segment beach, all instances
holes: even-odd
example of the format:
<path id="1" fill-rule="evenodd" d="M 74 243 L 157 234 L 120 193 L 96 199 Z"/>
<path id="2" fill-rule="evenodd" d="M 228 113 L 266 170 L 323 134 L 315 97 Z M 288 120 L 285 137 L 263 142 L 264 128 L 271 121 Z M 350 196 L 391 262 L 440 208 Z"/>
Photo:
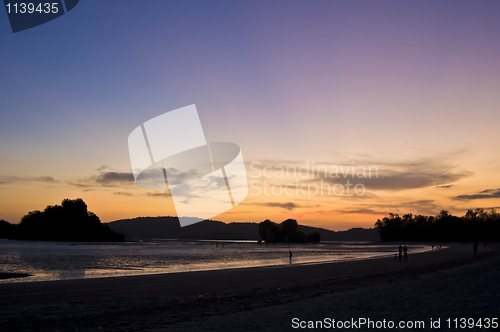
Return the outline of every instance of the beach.
<path id="1" fill-rule="evenodd" d="M 465 318 L 494 318 L 500 316 L 500 258 L 498 254 L 500 247 L 496 244 L 489 244 L 485 248 L 481 242 L 478 257 L 473 256 L 472 244 L 443 244 L 443 248 L 424 253 L 410 255 L 408 262 L 395 261 L 393 257 L 323 264 L 299 265 L 150 275 L 140 276 L 0 284 L 0 331 L 251 331 L 281 331 L 294 330 L 292 323 L 322 321 L 326 318 L 344 321 L 362 318 L 399 322 L 404 320 L 423 321 L 427 324 L 422 330 L 430 329 L 430 321 L 440 319 L 441 328 L 445 327 L 446 319 Z M 356 330 L 374 330 L 365 326 Z M 453 325 L 445 330 L 455 330 Z"/>
<path id="2" fill-rule="evenodd" d="M 260 244 L 255 241 L 238 242 L 196 241 L 139 241 L 120 243 L 79 243 L 69 242 L 0 240 L 0 272 L 30 275 L 26 278 L 13 278 L 3 281 L 0 273 L 0 283 L 11 282 L 34 282 L 59 280 L 130 276 L 243 268 L 286 265 L 290 265 L 289 252 L 293 251 L 293 265 L 299 264 L 355 260 L 393 255 L 398 246 L 359 242 L 323 242 L 318 244 L 306 243 L 284 243 Z M 414 253 L 432 250 L 430 245 L 408 245 L 410 252 Z"/>

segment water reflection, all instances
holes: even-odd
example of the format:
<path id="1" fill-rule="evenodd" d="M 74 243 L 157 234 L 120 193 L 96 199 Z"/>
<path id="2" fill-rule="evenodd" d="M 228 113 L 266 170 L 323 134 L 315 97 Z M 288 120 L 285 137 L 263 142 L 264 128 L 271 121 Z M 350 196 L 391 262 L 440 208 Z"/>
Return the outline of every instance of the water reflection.
<path id="1" fill-rule="evenodd" d="M 21 241 L 0 240 L 0 272 L 29 273 L 32 277 L 0 280 L 0 282 L 18 282 L 88 278 L 180 272 L 234 268 L 285 265 L 290 265 L 289 251 L 293 251 L 293 265 L 335 261 L 361 259 L 383 256 L 392 256 L 397 249 L 396 245 L 375 245 L 360 243 L 355 244 L 337 243 L 303 244 L 290 244 L 284 243 L 268 245 L 262 245 L 255 242 L 215 241 L 162 241 L 119 243 L 76 243 Z M 412 254 L 432 249 L 426 245 L 410 246 Z"/>

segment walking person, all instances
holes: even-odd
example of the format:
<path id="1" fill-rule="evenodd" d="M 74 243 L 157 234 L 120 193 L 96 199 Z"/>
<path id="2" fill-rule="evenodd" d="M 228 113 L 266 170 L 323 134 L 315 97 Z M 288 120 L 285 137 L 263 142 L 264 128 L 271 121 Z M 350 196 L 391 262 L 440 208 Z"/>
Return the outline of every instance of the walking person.
<path id="1" fill-rule="evenodd" d="M 402 258 L 403 248 L 400 244 L 399 246 L 399 250 L 398 248 L 399 256 L 399 260 L 401 263 Z"/>
<path id="2" fill-rule="evenodd" d="M 404 261 L 408 261 L 408 250 L 406 246 L 406 244 L 403 249 L 404 253 Z"/>

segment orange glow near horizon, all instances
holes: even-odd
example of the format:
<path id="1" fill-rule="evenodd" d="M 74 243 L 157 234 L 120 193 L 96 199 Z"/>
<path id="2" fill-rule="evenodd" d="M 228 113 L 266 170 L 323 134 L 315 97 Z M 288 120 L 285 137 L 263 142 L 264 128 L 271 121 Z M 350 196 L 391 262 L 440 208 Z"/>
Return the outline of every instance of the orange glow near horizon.
<path id="1" fill-rule="evenodd" d="M 360 196 L 334 195 L 287 195 L 265 195 L 262 185 L 260 195 L 250 189 L 248 196 L 243 202 L 232 209 L 211 219 L 226 222 L 259 222 L 268 219 L 278 223 L 290 218 L 295 219 L 302 225 L 314 226 L 338 231 L 356 227 L 372 228 L 376 221 L 389 213 L 437 215 L 440 210 L 447 210 L 456 215 L 463 215 L 467 209 L 495 207 L 494 203 L 498 198 L 490 198 L 487 206 L 478 204 L 478 200 L 462 200 L 454 198 L 465 192 L 480 192 L 491 179 L 485 172 L 462 180 L 457 184 L 444 188 L 437 186 L 429 186 L 422 188 L 395 190 L 378 189 L 374 190 L 366 190 L 365 194 Z M 172 200 L 160 191 L 153 191 L 139 188 L 133 183 L 119 188 L 110 186 L 106 187 L 100 186 L 89 188 L 81 188 L 59 183 L 49 183 L 43 184 L 26 181 L 16 185 L 12 184 L 10 190 L 0 190 L 0 198 L 4 205 L 1 218 L 14 223 L 19 222 L 22 216 L 32 210 L 43 210 L 46 206 L 59 204 L 65 198 L 82 198 L 87 204 L 89 210 L 97 214 L 103 222 L 140 217 L 176 215 Z M 292 178 L 278 179 L 268 178 L 269 183 L 285 185 L 296 180 Z M 393 173 L 381 169 L 380 176 L 381 182 L 386 181 L 384 175 Z M 249 182 L 255 179 L 255 173 L 248 169 Z M 310 184 L 313 178 L 299 179 Z M 373 186 L 382 186 L 374 182 L 369 183 Z"/>

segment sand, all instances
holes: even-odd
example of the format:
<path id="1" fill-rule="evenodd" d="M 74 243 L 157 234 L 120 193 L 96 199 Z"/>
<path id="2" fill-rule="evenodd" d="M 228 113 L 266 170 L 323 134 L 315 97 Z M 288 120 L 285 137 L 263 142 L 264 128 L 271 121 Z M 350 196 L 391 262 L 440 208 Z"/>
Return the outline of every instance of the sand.
<path id="1" fill-rule="evenodd" d="M 429 322 L 440 318 L 442 329 L 447 318 L 491 318 L 500 316 L 500 246 L 491 244 L 485 249 L 481 244 L 478 258 L 473 256 L 472 245 L 450 244 L 449 248 L 409 256 L 409 262 L 398 262 L 391 258 L 324 264 L 198 272 L 128 277 L 0 284 L 0 331 L 297 331 L 292 326 L 292 319 L 303 321 L 315 321 L 329 318 L 344 321 L 363 317 L 382 321 L 418 320 L 426 323 L 427 327 L 419 330 L 429 330 Z M 370 331 L 375 329 L 358 328 Z"/>
<path id="2" fill-rule="evenodd" d="M 5 279 L 18 278 L 27 277 L 31 275 L 24 273 L 0 273 L 0 279 Z"/>

